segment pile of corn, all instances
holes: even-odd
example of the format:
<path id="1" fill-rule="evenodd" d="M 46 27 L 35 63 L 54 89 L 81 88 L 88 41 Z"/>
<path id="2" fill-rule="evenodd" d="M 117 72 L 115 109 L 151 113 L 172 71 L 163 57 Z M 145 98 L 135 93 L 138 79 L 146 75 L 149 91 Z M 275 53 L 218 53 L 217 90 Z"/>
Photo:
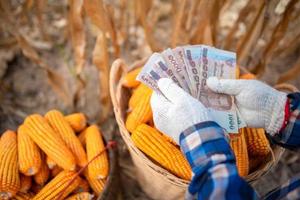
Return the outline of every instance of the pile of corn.
<path id="1" fill-rule="evenodd" d="M 11 199 L 24 200 L 28 199 L 39 200 L 60 200 L 64 199 L 73 200 L 77 199 L 86 200 L 100 195 L 104 187 L 109 171 L 108 157 L 100 131 L 96 125 L 87 126 L 86 117 L 81 113 L 76 113 L 65 116 L 60 112 L 56 110 L 51 110 L 44 116 L 37 114 L 29 115 L 19 127 L 17 131 L 8 130 L 3 133 L 0 140 L 0 199 Z M 80 168 L 83 173 L 79 172 Z"/>
<path id="2" fill-rule="evenodd" d="M 132 94 L 128 103 L 128 114 L 126 120 L 126 127 L 131 134 L 131 139 L 135 145 L 155 162 L 173 174 L 183 179 L 187 180 L 191 180 L 191 169 L 187 161 L 174 141 L 166 135 L 160 132 L 155 128 L 150 103 L 150 101 L 152 90 L 135 79 L 141 70 L 141 68 L 138 68 L 126 74 L 122 80 L 122 84 L 123 86 L 132 90 Z M 239 130 L 239 134 L 230 134 L 230 145 L 236 157 L 237 162 L 236 162 L 239 174 L 243 177 L 256 170 L 270 153 L 270 145 L 268 140 L 266 137 L 263 129 L 244 128 Z M 239 77 L 239 68 L 236 69 L 237 77 L 244 79 L 251 79 L 256 77 L 251 74 L 246 74 Z"/>

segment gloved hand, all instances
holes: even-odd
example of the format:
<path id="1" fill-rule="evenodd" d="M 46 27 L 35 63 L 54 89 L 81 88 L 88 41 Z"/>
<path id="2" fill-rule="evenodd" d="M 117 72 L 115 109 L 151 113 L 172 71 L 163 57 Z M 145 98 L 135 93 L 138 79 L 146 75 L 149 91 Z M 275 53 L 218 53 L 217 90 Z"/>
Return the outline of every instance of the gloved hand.
<path id="1" fill-rule="evenodd" d="M 210 77 L 207 81 L 207 86 L 213 91 L 218 93 L 222 93 L 234 96 L 236 104 L 241 114 L 247 125 L 247 126 L 257 128 L 264 128 L 269 134 L 273 135 L 279 131 L 283 124 L 285 112 L 285 105 L 287 100 L 287 96 L 285 93 L 278 91 L 267 85 L 262 82 L 255 80 L 231 80 L 227 79 L 220 80 L 215 77 Z"/>
<path id="2" fill-rule="evenodd" d="M 153 113 L 153 117 L 156 128 L 165 134 L 169 135 L 173 140 L 179 144 L 179 140 L 180 134 L 188 128 L 198 123 L 208 121 L 213 121 L 208 111 L 201 102 L 191 96 L 182 89 L 175 84 L 172 80 L 165 78 L 158 80 L 158 86 L 163 95 L 153 92 L 151 99 L 151 105 Z"/>

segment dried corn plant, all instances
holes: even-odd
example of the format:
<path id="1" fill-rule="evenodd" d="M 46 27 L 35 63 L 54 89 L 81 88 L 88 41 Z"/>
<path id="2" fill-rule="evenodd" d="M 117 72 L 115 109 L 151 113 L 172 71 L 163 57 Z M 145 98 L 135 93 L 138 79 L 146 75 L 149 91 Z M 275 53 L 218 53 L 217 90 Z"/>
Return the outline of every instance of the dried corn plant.
<path id="1" fill-rule="evenodd" d="M 58 2 L 27 0 L 21 2 L 1 0 L 1 23 L 6 24 L 1 26 L 0 34 L 4 39 L 0 38 L 0 47 L 18 46 L 27 57 L 39 66 L 44 69 L 53 88 L 66 102 L 76 107 L 77 99 L 82 97 L 81 91 L 85 89 L 86 78 L 82 73 L 84 68 L 93 65 L 99 71 L 99 101 L 102 110 L 100 120 L 104 122 L 111 112 L 111 106 L 108 88 L 108 80 L 110 65 L 115 58 L 122 57 L 130 62 L 134 60 L 148 56 L 151 52 L 160 51 L 165 48 L 185 44 L 207 44 L 237 52 L 239 64 L 259 76 L 263 76 L 268 68 L 272 67 L 275 62 L 282 62 L 296 53 L 300 45 L 300 2 L 296 0 L 272 0 L 268 1 L 254 0 L 241 0 L 237 1 L 229 0 L 220 1 L 216 0 L 170 0 L 166 1 L 158 0 L 115 0 L 111 1 L 103 0 L 69 0 L 65 2 Z M 55 19 L 55 12 L 63 13 L 67 20 L 62 19 L 55 22 L 55 26 L 63 29 L 63 35 L 60 40 L 60 44 L 64 44 L 69 40 L 72 45 L 73 56 L 71 56 L 77 83 L 77 91 L 72 93 L 67 89 L 63 79 L 46 61 L 39 53 L 39 49 L 52 48 L 57 39 L 52 33 L 56 30 L 49 30 L 45 21 Z M 280 77 L 272 82 L 286 82 L 296 78 L 300 74 L 299 59 L 290 62 L 291 67 L 286 67 Z M 36 26 L 35 30 L 43 42 L 37 43 L 34 38 L 27 37 L 19 28 L 25 24 Z M 47 13 L 49 8 L 53 13 Z M 36 16 L 33 21 L 31 15 Z"/>

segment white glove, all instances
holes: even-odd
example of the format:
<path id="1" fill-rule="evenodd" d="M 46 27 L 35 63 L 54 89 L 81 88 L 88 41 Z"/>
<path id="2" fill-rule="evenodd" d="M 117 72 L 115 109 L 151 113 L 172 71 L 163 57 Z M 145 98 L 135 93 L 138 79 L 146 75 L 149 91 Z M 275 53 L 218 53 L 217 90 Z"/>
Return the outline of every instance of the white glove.
<path id="1" fill-rule="evenodd" d="M 212 121 L 211 117 L 208 110 L 204 106 L 204 105 L 184 91 L 184 90 L 177 86 L 172 80 L 165 78 L 158 80 L 158 86 L 163 95 L 153 92 L 151 99 L 151 105 L 153 113 L 153 117 L 156 128 L 173 139 L 179 145 L 179 140 L 180 134 L 188 128 L 198 123 L 208 121 Z"/>
<path id="2" fill-rule="evenodd" d="M 241 114 L 247 125 L 247 126 L 257 128 L 264 128 L 269 134 L 273 135 L 279 131 L 283 124 L 285 112 L 285 106 L 287 99 L 287 97 L 285 93 L 278 91 L 267 85 L 259 81 L 255 80 L 231 80 L 227 79 L 220 80 L 216 77 L 212 77 L 207 80 L 207 84 L 209 88 L 218 93 L 224 93 L 235 97 L 236 104 Z"/>

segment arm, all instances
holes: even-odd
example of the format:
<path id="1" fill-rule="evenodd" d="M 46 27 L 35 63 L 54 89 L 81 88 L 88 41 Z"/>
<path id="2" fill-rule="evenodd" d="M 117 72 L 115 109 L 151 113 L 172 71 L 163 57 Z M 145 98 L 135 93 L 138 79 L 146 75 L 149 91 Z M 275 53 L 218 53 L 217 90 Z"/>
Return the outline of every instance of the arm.
<path id="1" fill-rule="evenodd" d="M 195 125 L 185 130 L 180 137 L 180 145 L 182 150 L 190 164 L 194 175 L 188 189 L 188 199 L 194 199 L 190 197 L 197 197 L 197 199 L 257 199 L 256 193 L 238 174 L 235 162 L 235 158 L 222 129 L 219 125 L 211 121 L 209 122 L 203 122 Z"/>
<path id="2" fill-rule="evenodd" d="M 286 121 L 277 135 L 276 133 L 272 139 L 278 144 L 286 148 L 292 149 L 299 148 L 300 146 L 300 93 L 292 93 L 287 96 L 288 98 L 287 104 L 284 113 L 285 111 Z"/>
<path id="3" fill-rule="evenodd" d="M 187 199 L 192 199 L 196 197 L 200 199 L 254 199 L 257 197 L 253 189 L 239 176 L 235 163 L 235 159 L 222 128 L 214 122 L 208 110 L 197 100 L 186 93 L 169 79 L 161 79 L 158 83 L 159 88 L 164 95 L 153 93 L 151 100 L 151 104 L 155 126 L 162 132 L 173 138 L 178 144 L 180 143 L 181 149 L 192 167 L 193 175 L 187 194 Z"/>

